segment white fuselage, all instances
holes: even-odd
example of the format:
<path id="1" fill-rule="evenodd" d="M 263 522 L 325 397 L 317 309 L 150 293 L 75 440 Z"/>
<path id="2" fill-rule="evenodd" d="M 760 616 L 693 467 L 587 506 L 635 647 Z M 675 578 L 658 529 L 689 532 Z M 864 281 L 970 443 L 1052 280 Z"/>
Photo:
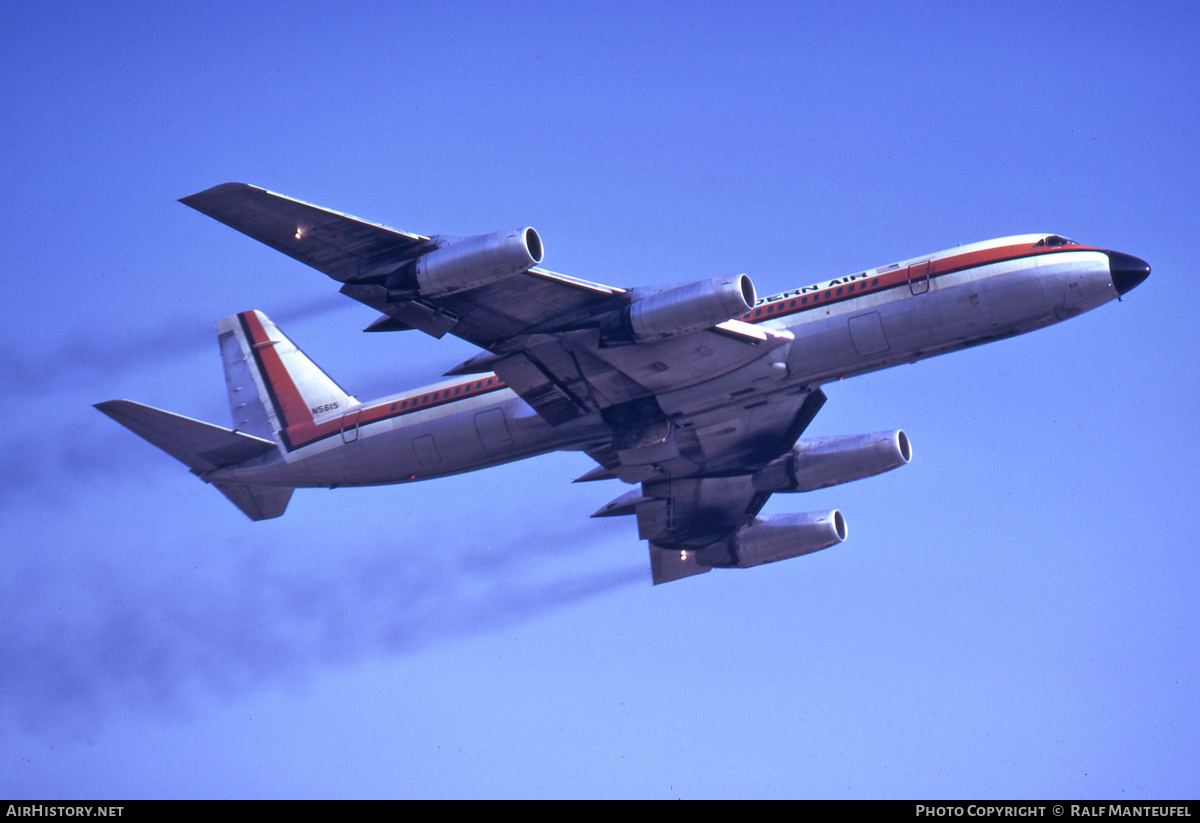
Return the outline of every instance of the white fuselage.
<path id="1" fill-rule="evenodd" d="M 795 336 L 786 355 L 786 373 L 770 391 L 789 392 L 1023 333 L 1066 319 L 1117 297 L 1106 251 L 1077 246 L 1034 246 L 1040 235 L 1028 235 L 965 246 L 761 299 L 741 320 Z M 310 425 L 289 429 L 282 449 L 262 460 L 212 473 L 204 479 L 254 484 L 304 487 L 401 483 L 470 471 L 556 450 L 581 448 L 602 438 L 608 430 L 597 412 L 552 427 L 493 373 L 460 378 L 352 407 L 317 413 Z M 720 376 L 720 389 L 702 380 L 681 388 L 682 392 L 726 396 L 738 373 Z"/>

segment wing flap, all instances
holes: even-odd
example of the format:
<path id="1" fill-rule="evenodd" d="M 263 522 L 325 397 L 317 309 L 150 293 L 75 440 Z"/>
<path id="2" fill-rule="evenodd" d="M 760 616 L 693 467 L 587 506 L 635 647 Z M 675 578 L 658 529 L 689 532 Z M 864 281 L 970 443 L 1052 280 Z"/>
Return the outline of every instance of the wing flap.
<path id="1" fill-rule="evenodd" d="M 495 372 L 544 419 L 552 425 L 558 425 L 585 414 L 586 410 L 555 380 L 525 355 L 515 355 L 496 363 Z"/>

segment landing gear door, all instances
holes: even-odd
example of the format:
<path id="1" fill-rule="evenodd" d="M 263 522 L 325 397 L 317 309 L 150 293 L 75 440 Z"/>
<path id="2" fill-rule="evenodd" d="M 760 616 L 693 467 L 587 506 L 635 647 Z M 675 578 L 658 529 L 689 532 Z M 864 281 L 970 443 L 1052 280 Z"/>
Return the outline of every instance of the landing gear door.
<path id="1" fill-rule="evenodd" d="M 912 264 L 908 268 L 908 277 L 910 290 L 913 295 L 925 294 L 929 289 L 929 279 L 930 261 L 927 260 Z"/>

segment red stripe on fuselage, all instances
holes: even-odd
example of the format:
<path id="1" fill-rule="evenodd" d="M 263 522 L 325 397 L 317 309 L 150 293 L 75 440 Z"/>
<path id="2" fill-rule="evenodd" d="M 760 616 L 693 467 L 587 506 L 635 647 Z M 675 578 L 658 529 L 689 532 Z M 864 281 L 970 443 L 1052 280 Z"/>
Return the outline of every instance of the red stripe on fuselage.
<path id="1" fill-rule="evenodd" d="M 744 322 L 757 323 L 869 294 L 909 285 L 909 266 L 893 265 L 832 280 L 824 284 L 808 286 L 763 299 L 750 311 L 738 318 Z M 913 265 L 928 262 L 928 278 L 933 279 L 939 276 L 1001 262 L 1056 253 L 1084 251 L 1104 251 L 1097 248 L 1071 244 L 1055 246 L 1039 246 L 1024 243 L 983 249 L 926 261 L 914 261 Z"/>

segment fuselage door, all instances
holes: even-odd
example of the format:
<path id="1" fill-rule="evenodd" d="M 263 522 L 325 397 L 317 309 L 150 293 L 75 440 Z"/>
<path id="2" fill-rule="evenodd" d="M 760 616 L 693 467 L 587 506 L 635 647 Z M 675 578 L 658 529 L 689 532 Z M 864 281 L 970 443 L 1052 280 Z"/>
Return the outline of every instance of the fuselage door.
<path id="1" fill-rule="evenodd" d="M 848 324 L 853 343 L 858 354 L 864 357 L 889 351 L 890 346 L 883 329 L 879 312 L 870 312 L 849 318 Z"/>
<path id="2" fill-rule="evenodd" d="M 420 464 L 423 465 L 430 465 L 442 462 L 434 441 L 433 434 L 416 437 L 412 441 L 412 446 Z"/>
<path id="3" fill-rule="evenodd" d="M 930 261 L 926 260 L 908 266 L 908 277 L 910 290 L 913 295 L 925 294 L 929 288 L 929 279 Z"/>
<path id="4" fill-rule="evenodd" d="M 491 450 L 513 445 L 513 440 L 507 426 L 503 408 L 494 408 L 475 414 L 475 426 L 481 443 L 485 449 Z"/>
<path id="5" fill-rule="evenodd" d="M 355 409 L 343 415 L 341 423 L 341 432 L 343 443 L 350 443 L 358 440 L 358 426 L 361 409 Z"/>

